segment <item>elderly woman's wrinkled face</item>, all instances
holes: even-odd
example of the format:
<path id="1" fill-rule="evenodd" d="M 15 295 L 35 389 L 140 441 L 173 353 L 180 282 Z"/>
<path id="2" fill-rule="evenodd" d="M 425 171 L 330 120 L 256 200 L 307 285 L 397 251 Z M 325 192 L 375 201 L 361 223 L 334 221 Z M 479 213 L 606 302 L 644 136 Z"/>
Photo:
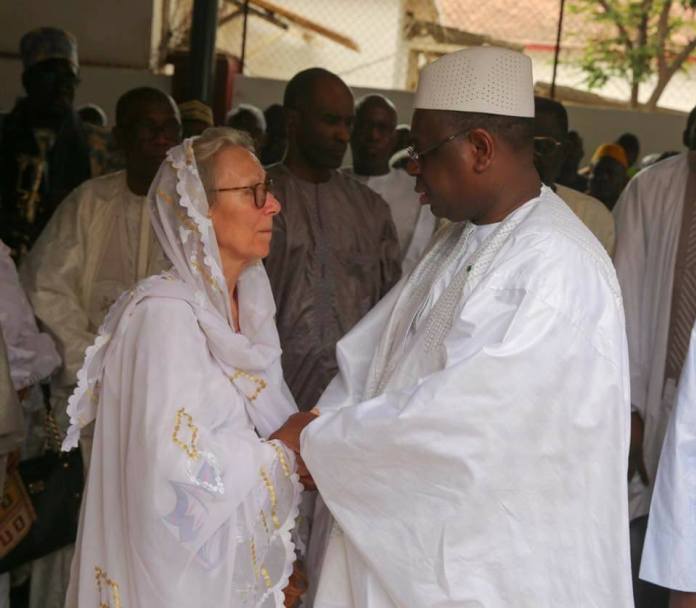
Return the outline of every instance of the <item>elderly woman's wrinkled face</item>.
<path id="1" fill-rule="evenodd" d="M 242 147 L 227 147 L 220 150 L 216 155 L 213 162 L 213 190 L 210 197 L 210 214 L 221 255 L 226 258 L 240 262 L 245 265 L 268 255 L 272 232 L 273 218 L 281 209 L 280 204 L 269 191 L 263 199 L 262 192 L 266 177 L 265 171 L 255 156 Z M 257 207 L 257 198 L 262 207 Z"/>

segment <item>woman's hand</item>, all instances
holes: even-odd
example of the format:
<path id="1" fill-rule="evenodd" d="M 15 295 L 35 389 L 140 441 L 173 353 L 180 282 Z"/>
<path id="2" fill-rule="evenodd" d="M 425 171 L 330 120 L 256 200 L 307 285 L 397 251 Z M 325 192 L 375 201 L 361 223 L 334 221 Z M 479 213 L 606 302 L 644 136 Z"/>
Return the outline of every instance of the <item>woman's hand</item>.
<path id="1" fill-rule="evenodd" d="M 313 412 L 299 412 L 289 417 L 285 424 L 270 436 L 268 440 L 276 440 L 280 441 L 295 454 L 297 470 L 301 482 L 306 490 L 315 490 L 316 486 L 300 454 L 300 436 L 305 427 L 319 415 Z"/>

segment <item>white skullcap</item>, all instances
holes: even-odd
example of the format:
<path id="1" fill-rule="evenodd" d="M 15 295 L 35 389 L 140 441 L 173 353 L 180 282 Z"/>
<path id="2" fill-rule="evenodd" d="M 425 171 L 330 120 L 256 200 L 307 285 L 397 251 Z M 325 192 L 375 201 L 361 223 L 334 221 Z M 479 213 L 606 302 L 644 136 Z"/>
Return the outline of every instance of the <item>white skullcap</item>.
<path id="1" fill-rule="evenodd" d="M 521 53 L 496 47 L 477 47 L 462 50 L 446 55 L 428 65 L 421 71 L 414 104 L 415 108 L 492 114 L 498 115 L 534 118 L 534 97 L 531 59 Z"/>

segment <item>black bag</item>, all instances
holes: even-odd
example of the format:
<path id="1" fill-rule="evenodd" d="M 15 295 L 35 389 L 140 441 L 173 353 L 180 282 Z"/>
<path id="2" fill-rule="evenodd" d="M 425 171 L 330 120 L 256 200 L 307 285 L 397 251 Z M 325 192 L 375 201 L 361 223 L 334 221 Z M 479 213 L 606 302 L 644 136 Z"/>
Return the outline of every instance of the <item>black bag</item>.
<path id="1" fill-rule="evenodd" d="M 83 463 L 79 447 L 67 453 L 60 451 L 61 435 L 51 409 L 46 389 L 44 395 L 46 407 L 45 427 L 46 431 L 46 445 L 44 455 L 19 462 L 18 471 L 34 510 L 36 518 L 29 531 L 16 546 L 0 559 L 0 574 L 9 571 L 21 565 L 44 556 L 74 542 L 76 538 L 84 481 Z M 9 531 L 2 529 L 4 521 L 0 520 L 0 537 Z"/>

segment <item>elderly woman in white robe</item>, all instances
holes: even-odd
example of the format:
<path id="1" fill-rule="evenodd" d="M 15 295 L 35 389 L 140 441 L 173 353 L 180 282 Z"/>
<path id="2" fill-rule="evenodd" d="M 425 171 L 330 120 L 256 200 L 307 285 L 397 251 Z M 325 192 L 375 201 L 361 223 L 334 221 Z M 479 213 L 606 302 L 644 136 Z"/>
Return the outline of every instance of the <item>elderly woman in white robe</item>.
<path id="1" fill-rule="evenodd" d="M 284 605 L 284 592 L 296 558 L 291 536 L 302 490 L 292 449 L 270 435 L 293 415 L 302 419 L 283 381 L 272 294 L 261 260 L 269 251 L 273 216 L 281 210 L 278 201 L 268 192 L 265 173 L 245 135 L 229 129 L 213 129 L 170 150 L 149 192 L 150 215 L 158 238 L 173 268 L 141 283 L 115 303 L 87 356 L 68 409 L 72 425 L 64 444 L 66 450 L 77 445 L 80 429 L 94 420 L 94 443 L 66 606 L 153 607 L 278 607 Z"/>

